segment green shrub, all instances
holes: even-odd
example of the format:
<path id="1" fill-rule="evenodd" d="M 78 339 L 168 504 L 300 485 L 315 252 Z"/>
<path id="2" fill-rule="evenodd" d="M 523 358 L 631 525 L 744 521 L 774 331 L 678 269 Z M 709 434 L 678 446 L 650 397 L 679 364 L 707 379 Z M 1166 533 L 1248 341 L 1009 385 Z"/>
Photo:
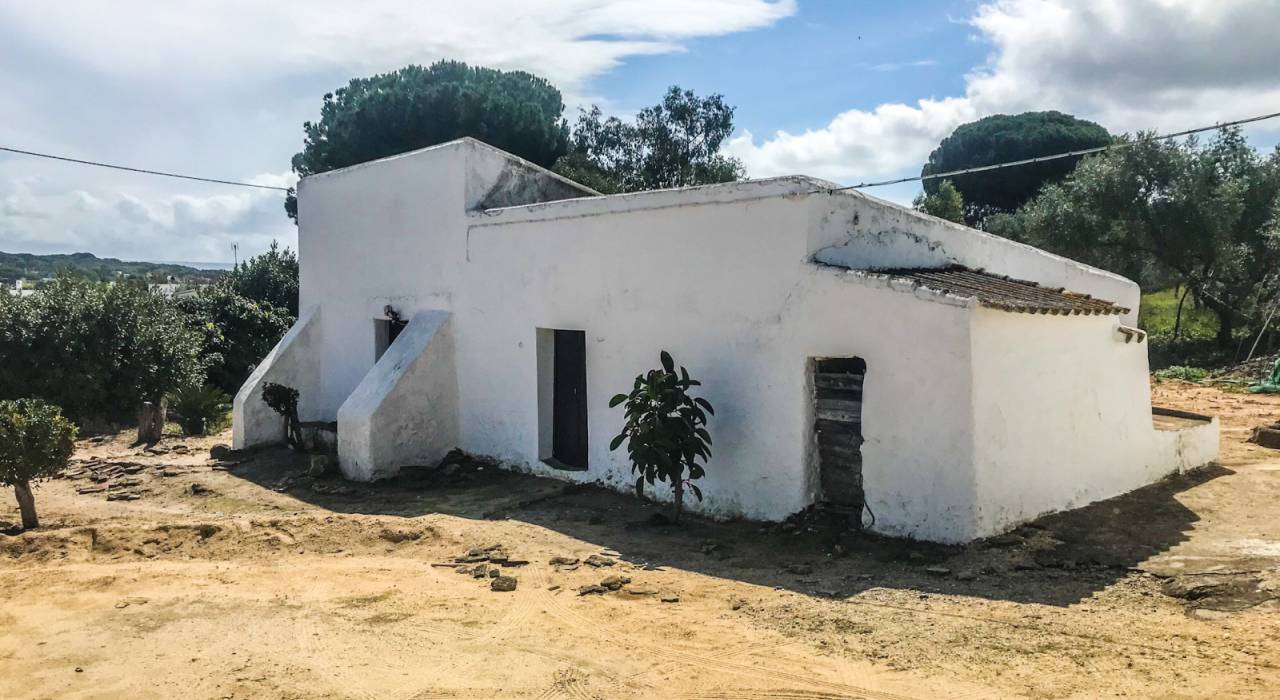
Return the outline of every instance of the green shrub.
<path id="1" fill-rule="evenodd" d="M 167 298 L 150 291 L 143 282 L 129 281 L 101 284 L 63 275 L 29 297 L 0 296 L 0 358 L 0 398 L 37 397 L 61 407 L 69 419 L 82 423 L 89 420 L 128 421 L 143 401 L 158 403 L 167 392 L 185 384 L 201 381 L 200 338 L 190 329 L 187 317 Z"/>
<path id="2" fill-rule="evenodd" d="M 701 490 L 691 482 L 705 475 L 704 468 L 695 462 L 698 457 L 705 463 L 710 457 L 711 437 L 706 428 L 708 414 L 715 415 L 712 406 L 705 398 L 688 396 L 687 390 L 701 384 L 691 378 L 683 365 L 677 375 L 674 362 L 669 352 L 661 351 L 660 356 L 662 368 L 652 370 L 635 378 L 632 393 L 614 395 L 609 404 L 611 408 L 625 403 L 626 422 L 620 433 L 611 441 L 610 450 L 615 450 L 626 440 L 633 474 L 638 474 L 636 485 L 637 495 L 642 495 L 645 482 L 653 486 L 655 481 L 670 482 L 674 498 L 674 521 L 678 522 L 683 508 L 683 494 L 686 484 L 701 501 Z"/>
<path id="3" fill-rule="evenodd" d="M 190 327 L 201 337 L 201 357 L 206 369 L 207 383 L 227 393 L 236 392 L 259 362 L 266 356 L 294 322 L 294 318 L 287 310 L 242 296 L 226 284 L 220 283 L 204 288 L 195 295 L 178 300 L 177 305 L 188 315 Z"/>
<path id="4" fill-rule="evenodd" d="M 1157 378 L 1162 379 L 1177 379 L 1192 382 L 1199 382 L 1205 379 L 1209 374 L 1208 370 L 1199 367 L 1179 366 L 1173 366 L 1158 371 L 1154 373 Z"/>
<path id="5" fill-rule="evenodd" d="M 0 482 L 14 487 L 21 514 L 22 526 L 27 529 L 39 527 L 31 483 L 54 475 L 65 466 L 74 448 L 76 429 L 62 414 L 59 408 L 38 399 L 20 399 L 15 401 L 0 401 Z"/>
<path id="6" fill-rule="evenodd" d="M 181 388 L 171 393 L 168 399 L 168 409 L 186 436 L 199 436 L 219 432 L 228 425 L 231 399 L 227 394 L 216 387 L 206 385 L 202 386 L 193 385 Z"/>
<path id="7" fill-rule="evenodd" d="M 274 411 L 284 417 L 285 436 L 287 443 L 295 449 L 301 450 L 305 449 L 298 412 L 299 393 L 296 389 L 276 383 L 268 382 L 263 386 L 262 397 L 263 401 Z"/>

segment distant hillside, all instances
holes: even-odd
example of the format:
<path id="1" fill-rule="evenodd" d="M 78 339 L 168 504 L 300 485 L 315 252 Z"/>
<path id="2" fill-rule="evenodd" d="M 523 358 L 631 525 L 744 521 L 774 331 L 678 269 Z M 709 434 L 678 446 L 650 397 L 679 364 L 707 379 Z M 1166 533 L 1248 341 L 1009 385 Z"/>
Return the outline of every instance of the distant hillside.
<path id="1" fill-rule="evenodd" d="M 154 282 L 164 282 L 171 276 L 182 282 L 195 283 L 212 281 L 223 275 L 226 271 L 214 270 L 201 270 L 183 265 L 160 263 L 122 261 L 114 258 L 101 258 L 89 253 L 40 255 L 23 253 L 10 253 L 0 252 L 0 282 L 10 286 L 16 279 L 36 280 L 46 277 L 52 277 L 63 271 L 69 271 L 92 280 L 105 281 L 115 279 L 122 275 L 141 277 Z"/>

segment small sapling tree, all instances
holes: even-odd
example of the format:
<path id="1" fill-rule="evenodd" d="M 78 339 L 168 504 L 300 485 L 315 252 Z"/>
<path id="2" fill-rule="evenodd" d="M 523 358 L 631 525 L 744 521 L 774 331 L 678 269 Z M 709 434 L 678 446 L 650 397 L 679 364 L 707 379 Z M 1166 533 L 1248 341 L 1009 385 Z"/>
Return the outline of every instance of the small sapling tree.
<path id="1" fill-rule="evenodd" d="M 305 449 L 298 412 L 299 393 L 296 389 L 276 383 L 269 382 L 264 385 L 262 395 L 263 401 L 273 410 L 284 418 L 285 437 L 288 444 L 295 449 L 300 450 Z"/>
<path id="2" fill-rule="evenodd" d="M 31 488 L 31 483 L 52 476 L 65 467 L 73 449 L 76 429 L 62 414 L 59 408 L 38 399 L 21 399 L 13 401 L 0 401 L 0 482 L 14 487 L 24 530 L 40 527 Z"/>
<path id="3" fill-rule="evenodd" d="M 705 475 L 704 467 L 695 461 L 700 457 L 704 465 L 710 457 L 711 436 L 706 428 L 708 415 L 715 415 L 712 406 L 705 398 L 688 396 L 688 389 L 702 384 L 691 378 L 685 367 L 681 366 L 677 375 L 674 361 L 669 353 L 662 351 L 660 357 L 662 367 L 636 377 L 631 393 L 614 395 L 609 404 L 610 408 L 625 404 L 626 422 L 622 430 L 611 442 L 610 451 L 615 450 L 626 441 L 633 474 L 637 474 L 636 487 L 637 495 L 642 496 L 645 482 L 653 486 L 655 481 L 670 482 L 674 496 L 673 521 L 678 522 L 683 508 L 684 489 L 687 485 L 701 502 L 701 490 L 691 482 Z"/>

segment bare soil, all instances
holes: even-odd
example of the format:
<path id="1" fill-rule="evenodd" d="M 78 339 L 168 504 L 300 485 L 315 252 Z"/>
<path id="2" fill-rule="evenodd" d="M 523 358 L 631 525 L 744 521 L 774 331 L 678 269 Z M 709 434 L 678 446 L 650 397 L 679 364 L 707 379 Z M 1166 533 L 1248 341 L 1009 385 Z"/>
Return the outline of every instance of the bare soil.
<path id="1" fill-rule="evenodd" d="M 750 698 L 1117 697 L 1208 698 L 1277 696 L 1280 678 L 1280 454 L 1245 442 L 1252 427 L 1280 419 L 1280 396 L 1247 395 L 1168 380 L 1153 387 L 1158 405 L 1223 417 L 1221 463 L 1084 509 L 1044 517 L 1009 534 L 960 548 L 848 534 L 819 513 L 781 525 L 689 519 L 680 528 L 661 523 L 658 507 L 621 495 L 503 471 L 470 459 L 393 483 L 366 486 L 307 476 L 307 459 L 283 449 L 212 459 L 209 448 L 228 438 L 166 439 L 157 451 L 132 447 L 127 434 L 81 443 L 67 476 L 35 490 L 44 527 L 20 533 L 11 489 L 0 493 L 0 697 L 11 698 Z"/>

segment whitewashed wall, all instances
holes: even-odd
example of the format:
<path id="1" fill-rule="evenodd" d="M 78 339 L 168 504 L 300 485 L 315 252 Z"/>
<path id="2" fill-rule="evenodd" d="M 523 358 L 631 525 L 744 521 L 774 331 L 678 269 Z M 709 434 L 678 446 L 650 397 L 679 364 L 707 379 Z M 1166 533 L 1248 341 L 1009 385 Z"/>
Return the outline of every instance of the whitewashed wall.
<path id="1" fill-rule="evenodd" d="M 344 472 L 351 478 L 364 481 L 395 476 L 403 465 L 436 465 L 450 448 L 458 443 L 458 419 L 457 380 L 450 313 L 438 311 L 419 311 L 338 409 L 338 450 Z"/>
<path id="2" fill-rule="evenodd" d="M 826 193 L 829 183 L 798 177 L 698 188 L 518 205 L 588 192 L 474 141 L 466 140 L 304 179 L 299 188 L 302 305 L 318 307 L 302 389 L 305 420 L 333 420 L 365 376 L 378 376 L 379 396 L 413 397 L 396 411 L 434 410 L 403 372 L 374 371 L 375 323 L 388 303 L 405 317 L 448 312 L 456 384 L 456 425 L 392 432 L 418 455 L 455 447 L 503 460 L 515 468 L 629 490 L 634 482 L 624 453 L 606 450 L 623 416 L 606 403 L 667 350 L 704 383 L 702 395 L 715 404 L 713 461 L 700 485 L 708 501 L 688 505 L 712 515 L 778 519 L 809 505 L 816 494 L 809 359 L 858 355 L 867 361 L 863 416 L 865 489 L 879 531 L 940 541 L 964 541 L 1034 515 L 1104 495 L 1168 471 L 1167 451 L 1156 437 L 1120 448 L 1128 456 L 1111 458 L 1113 444 L 1137 434 L 1138 414 L 1150 425 L 1144 347 L 1117 345 L 1104 320 L 1033 316 L 975 309 L 972 303 L 898 285 L 824 262 L 880 267 L 951 261 L 1136 305 L 1136 286 L 1121 278 L 852 193 Z M 539 462 L 538 333 L 538 328 L 585 330 L 590 470 L 564 473 Z M 1049 480 L 1024 465 L 1046 455 L 1022 433 L 1104 459 L 1069 468 L 1052 456 L 1034 467 L 1063 473 Z M 1084 383 L 1063 378 L 1082 356 L 1095 365 Z M 363 479 L 385 473 L 383 464 L 348 468 Z M 1142 467 L 1115 478 L 1116 465 L 1130 456 Z M 1064 421 L 1073 437 L 1060 437 L 1055 421 Z M 376 417 L 379 409 L 361 400 L 365 415 Z"/>
<path id="3" fill-rule="evenodd" d="M 1201 466 L 1217 456 L 1217 422 L 1189 431 L 1158 431 L 1153 428 L 1146 343 L 1125 343 L 1115 331 L 1116 318 L 1103 316 L 1058 316 L 1015 314 L 980 308 L 974 312 L 972 337 L 975 456 L 979 535 L 995 534 L 1043 513 L 1080 506 L 1127 492 L 1181 469 Z"/>

